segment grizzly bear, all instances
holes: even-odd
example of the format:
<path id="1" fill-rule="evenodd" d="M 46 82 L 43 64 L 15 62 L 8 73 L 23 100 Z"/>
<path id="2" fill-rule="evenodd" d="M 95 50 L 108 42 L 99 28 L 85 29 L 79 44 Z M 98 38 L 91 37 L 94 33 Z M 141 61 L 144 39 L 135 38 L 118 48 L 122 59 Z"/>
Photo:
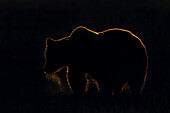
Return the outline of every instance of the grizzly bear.
<path id="1" fill-rule="evenodd" d="M 73 94 L 80 94 L 88 93 L 88 90 L 92 84 L 96 86 L 96 89 L 91 90 L 92 92 L 96 90 L 101 93 L 106 94 L 112 95 L 116 94 L 120 94 L 128 89 L 131 94 L 140 94 L 144 87 L 147 74 L 148 62 L 147 50 L 140 38 L 139 38 L 131 32 L 127 30 L 116 28 L 110 29 L 100 32 L 96 32 L 82 26 L 79 26 L 72 31 L 70 35 L 63 38 L 55 39 L 48 37 L 46 40 L 46 46 L 44 54 L 45 60 L 44 71 L 46 75 L 50 75 L 51 73 L 55 73 L 59 71 L 63 68 L 67 68 L 66 76 L 68 84 Z"/>

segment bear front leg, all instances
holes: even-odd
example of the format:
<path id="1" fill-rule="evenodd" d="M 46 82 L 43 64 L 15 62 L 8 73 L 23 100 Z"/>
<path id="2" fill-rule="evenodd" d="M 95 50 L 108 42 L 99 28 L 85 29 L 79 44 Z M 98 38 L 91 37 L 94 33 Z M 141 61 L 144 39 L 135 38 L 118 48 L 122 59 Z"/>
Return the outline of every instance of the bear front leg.
<path id="1" fill-rule="evenodd" d="M 98 91 L 99 92 L 100 92 L 100 88 L 98 83 L 97 80 L 96 80 L 93 78 L 87 73 L 85 73 L 84 76 L 86 80 L 85 93 L 85 95 L 88 91 L 91 84 L 94 84 Z"/>
<path id="2" fill-rule="evenodd" d="M 83 95 L 84 95 L 84 91 L 86 82 L 86 80 L 83 75 L 82 71 L 74 69 L 75 68 L 70 68 L 69 73 L 69 78 L 70 84 L 72 88 L 73 94 L 76 95 L 80 95 L 78 96 Z"/>

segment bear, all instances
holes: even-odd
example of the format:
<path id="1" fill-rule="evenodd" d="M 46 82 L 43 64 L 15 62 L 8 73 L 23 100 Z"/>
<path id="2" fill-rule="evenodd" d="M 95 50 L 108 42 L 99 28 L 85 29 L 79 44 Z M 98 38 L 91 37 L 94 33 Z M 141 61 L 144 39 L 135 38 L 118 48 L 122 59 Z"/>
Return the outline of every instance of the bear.
<path id="1" fill-rule="evenodd" d="M 131 94 L 141 94 L 143 90 L 145 83 L 147 75 L 148 63 L 148 57 L 146 47 L 143 43 L 140 38 L 135 35 L 131 32 L 127 30 L 116 28 L 110 29 L 100 32 L 93 31 L 83 26 L 79 26 L 72 31 L 70 35 L 63 38 L 55 39 L 48 37 L 46 40 L 46 46 L 44 54 L 45 61 L 44 68 L 44 72 L 46 76 L 52 73 L 56 73 L 66 67 L 66 74 L 67 82 L 72 93 L 80 95 L 88 92 L 90 83 L 95 85 L 98 92 L 100 92 L 103 94 L 110 94 L 108 95 L 120 94 L 128 89 Z"/>

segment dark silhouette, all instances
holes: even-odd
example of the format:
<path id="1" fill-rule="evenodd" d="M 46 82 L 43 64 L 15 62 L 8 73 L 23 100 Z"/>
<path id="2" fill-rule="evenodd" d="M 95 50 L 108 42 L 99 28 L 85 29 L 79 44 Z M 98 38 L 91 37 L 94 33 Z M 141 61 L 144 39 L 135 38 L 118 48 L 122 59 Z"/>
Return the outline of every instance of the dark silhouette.
<path id="1" fill-rule="evenodd" d="M 84 74 L 87 73 L 92 78 L 97 81 L 100 88 L 101 94 L 118 94 L 122 93 L 121 89 L 123 89 L 122 87 L 128 85 L 128 88 L 130 88 L 132 94 L 139 94 L 142 92 L 145 82 L 147 70 L 148 60 L 146 48 L 140 39 L 129 31 L 121 29 L 112 29 L 101 32 L 95 32 L 81 26 L 75 29 L 74 29 L 72 33 L 67 37 L 61 39 L 55 40 L 51 38 L 47 38 L 46 43 L 45 58 L 47 62 L 46 63 L 44 69 L 45 73 L 48 74 L 52 73 L 64 66 L 69 66 L 68 78 L 74 94 L 84 94 L 87 81 L 86 80 Z"/>

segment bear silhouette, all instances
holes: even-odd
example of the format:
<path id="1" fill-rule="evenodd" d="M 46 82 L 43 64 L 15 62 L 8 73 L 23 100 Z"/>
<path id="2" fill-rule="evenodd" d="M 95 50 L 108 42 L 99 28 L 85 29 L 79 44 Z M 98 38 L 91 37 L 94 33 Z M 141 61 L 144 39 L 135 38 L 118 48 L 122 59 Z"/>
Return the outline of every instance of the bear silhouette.
<path id="1" fill-rule="evenodd" d="M 146 48 L 142 41 L 134 34 L 127 30 L 116 28 L 110 29 L 100 32 L 96 32 L 82 26 L 79 26 L 72 31 L 70 35 L 63 38 L 55 39 L 55 40 L 49 37 L 46 40 L 46 46 L 44 54 L 45 60 L 44 71 L 46 75 L 57 72 L 63 68 L 61 67 L 67 67 L 67 72 L 66 76 L 68 80 L 67 82 L 74 94 L 84 94 L 85 90 L 87 90 L 87 84 L 89 80 L 86 78 L 91 78 L 96 84 L 100 89 L 98 89 L 101 93 L 106 94 L 120 94 L 125 88 L 130 88 L 132 94 L 140 94 L 144 87 L 147 74 L 148 62 L 148 58 Z M 87 75 L 91 77 L 87 77 Z"/>

